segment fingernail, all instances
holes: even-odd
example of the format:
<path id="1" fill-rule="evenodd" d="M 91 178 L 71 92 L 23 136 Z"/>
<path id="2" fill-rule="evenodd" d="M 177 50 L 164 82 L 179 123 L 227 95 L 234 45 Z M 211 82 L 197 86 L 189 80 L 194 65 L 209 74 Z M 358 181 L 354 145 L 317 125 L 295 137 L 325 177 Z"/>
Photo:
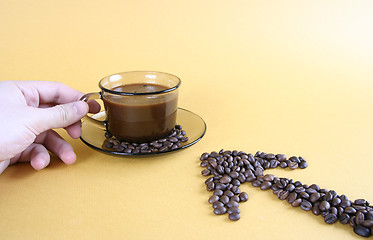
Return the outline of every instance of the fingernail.
<path id="1" fill-rule="evenodd" d="M 86 102 L 82 101 L 78 101 L 73 104 L 73 108 L 76 113 L 80 115 L 85 115 L 88 111 L 88 106 Z"/>

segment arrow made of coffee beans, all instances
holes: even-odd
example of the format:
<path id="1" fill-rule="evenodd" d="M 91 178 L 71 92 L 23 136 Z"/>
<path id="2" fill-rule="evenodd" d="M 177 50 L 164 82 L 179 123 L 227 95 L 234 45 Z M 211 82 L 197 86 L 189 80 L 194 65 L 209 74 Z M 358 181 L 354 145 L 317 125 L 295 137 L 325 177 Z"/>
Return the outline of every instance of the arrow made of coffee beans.
<path id="1" fill-rule="evenodd" d="M 235 221 L 240 219 L 240 215 L 239 203 L 244 202 L 248 200 L 248 195 L 240 190 L 240 185 L 246 182 L 250 182 L 254 187 L 258 187 L 262 190 L 266 190 L 270 189 L 277 195 L 280 200 L 285 200 L 294 207 L 299 207 L 306 211 L 311 211 L 315 215 L 321 215 L 324 219 L 325 223 L 332 224 L 338 221 L 342 224 L 349 224 L 353 229 L 356 234 L 365 237 L 371 237 L 373 230 L 373 206 L 367 201 L 363 199 L 349 200 L 345 194 L 339 195 L 333 190 L 324 189 L 315 184 L 307 185 L 295 180 L 286 178 L 279 178 L 271 174 L 263 174 L 264 170 L 277 167 L 294 169 L 301 168 L 306 168 L 308 165 L 304 158 L 292 156 L 288 158 L 283 154 L 276 154 L 266 153 L 258 151 L 255 155 L 249 154 L 242 151 L 226 151 L 222 149 L 219 152 L 203 153 L 200 158 L 201 162 L 201 167 L 205 168 L 202 172 L 202 176 L 209 176 L 205 182 L 207 191 L 213 191 L 213 195 L 209 198 L 208 202 L 212 204 L 213 212 L 218 215 L 228 214 L 229 219 Z"/>

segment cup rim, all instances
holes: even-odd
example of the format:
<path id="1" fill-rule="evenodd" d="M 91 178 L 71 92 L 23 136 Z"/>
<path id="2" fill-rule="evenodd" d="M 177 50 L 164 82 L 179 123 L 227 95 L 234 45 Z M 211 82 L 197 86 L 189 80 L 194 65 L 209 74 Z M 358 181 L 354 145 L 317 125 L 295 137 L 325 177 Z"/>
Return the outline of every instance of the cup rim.
<path id="1" fill-rule="evenodd" d="M 181 84 L 181 79 L 175 75 L 169 73 L 156 71 L 129 71 L 125 72 L 121 72 L 113 74 L 108 75 L 103 78 L 99 81 L 99 85 L 100 89 L 104 91 L 112 94 L 130 96 L 149 95 L 160 94 L 170 92 L 176 90 Z M 118 92 L 107 88 L 106 88 L 102 85 L 102 81 L 103 81 L 109 77 L 112 76 L 117 75 L 121 75 L 127 73 L 141 73 L 166 74 L 171 76 L 177 79 L 178 83 L 174 86 L 161 91 L 148 92 L 142 93 Z"/>

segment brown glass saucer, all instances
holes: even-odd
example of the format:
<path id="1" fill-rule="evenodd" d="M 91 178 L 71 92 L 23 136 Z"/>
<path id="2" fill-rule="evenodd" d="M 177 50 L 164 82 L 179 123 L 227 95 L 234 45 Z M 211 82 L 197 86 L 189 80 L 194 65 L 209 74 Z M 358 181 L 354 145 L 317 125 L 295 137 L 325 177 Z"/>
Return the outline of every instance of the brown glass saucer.
<path id="1" fill-rule="evenodd" d="M 166 153 L 180 150 L 191 146 L 199 141 L 204 135 L 206 131 L 206 124 L 202 118 L 196 114 L 188 110 L 182 108 L 178 108 L 177 112 L 177 116 L 176 123 L 182 126 L 183 130 L 185 130 L 187 138 L 189 138 L 187 142 L 183 142 L 179 148 L 166 150 L 161 152 L 142 153 L 138 153 L 134 154 L 130 153 L 118 152 L 113 149 L 111 150 L 103 147 L 103 146 L 106 139 L 105 135 L 106 129 L 103 125 L 102 127 L 92 123 L 91 121 L 86 121 L 83 117 L 82 122 L 82 134 L 80 138 L 86 145 L 96 150 L 102 151 L 102 152 L 115 155 L 131 156 L 138 155 L 150 155 Z M 105 111 L 102 111 L 90 117 L 99 120 L 103 121 L 106 117 Z"/>

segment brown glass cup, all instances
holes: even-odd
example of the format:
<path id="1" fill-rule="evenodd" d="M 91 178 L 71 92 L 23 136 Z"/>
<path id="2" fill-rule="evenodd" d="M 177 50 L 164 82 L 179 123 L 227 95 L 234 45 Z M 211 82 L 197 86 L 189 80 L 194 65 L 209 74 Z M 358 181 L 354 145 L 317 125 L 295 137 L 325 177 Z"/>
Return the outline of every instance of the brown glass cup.
<path id="1" fill-rule="evenodd" d="M 87 115 L 86 119 L 97 124 L 104 125 L 109 133 L 115 136 L 118 140 L 139 143 L 149 142 L 167 137 L 176 123 L 176 119 L 178 100 L 178 92 L 181 81 L 178 77 L 167 73 L 142 71 L 135 71 L 133 72 L 126 72 L 110 75 L 105 77 L 99 82 L 100 92 L 96 93 L 89 93 L 83 96 L 81 100 L 87 101 L 93 99 L 102 99 L 104 104 L 106 119 L 105 121 L 99 121 Z"/>

